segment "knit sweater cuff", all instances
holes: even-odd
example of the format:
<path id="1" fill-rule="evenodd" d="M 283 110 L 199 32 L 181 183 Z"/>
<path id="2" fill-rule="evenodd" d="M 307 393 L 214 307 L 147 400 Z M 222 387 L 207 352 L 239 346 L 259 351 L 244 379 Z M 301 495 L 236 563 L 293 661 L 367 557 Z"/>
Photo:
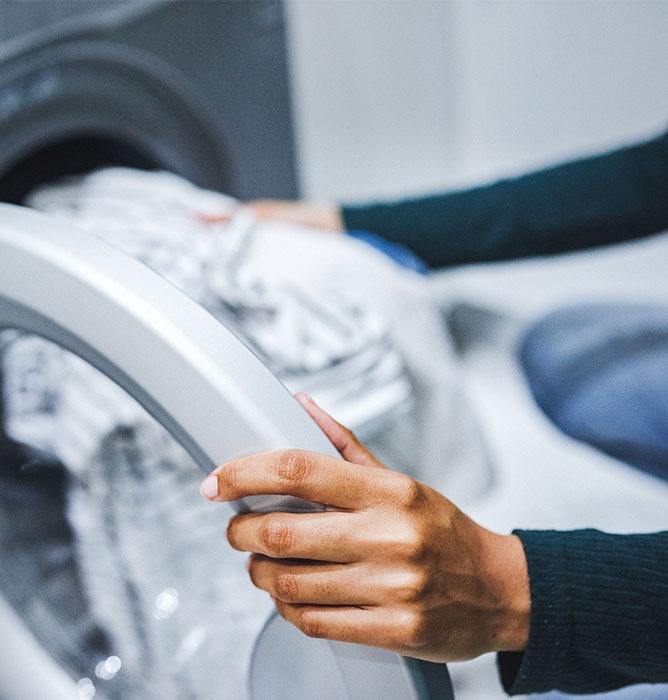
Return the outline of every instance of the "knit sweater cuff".
<path id="1" fill-rule="evenodd" d="M 501 680 L 509 694 L 535 693 L 556 689 L 572 692 L 599 692 L 635 683 L 668 681 L 668 533 L 641 535 L 612 535 L 593 530 L 566 532 L 544 531 L 517 531 L 525 549 L 530 583 L 532 608 L 529 642 L 523 654 L 499 653 L 498 661 Z"/>
<path id="2" fill-rule="evenodd" d="M 524 653 L 499 653 L 498 658 L 499 670 L 505 690 L 511 694 L 541 691 L 535 685 L 539 679 L 551 679 L 560 676 L 567 650 L 566 641 L 570 636 L 571 621 L 568 600 L 570 596 L 569 584 L 561 574 L 565 555 L 564 538 L 551 532 L 516 531 L 524 547 L 529 574 L 532 606 L 529 642 Z"/>

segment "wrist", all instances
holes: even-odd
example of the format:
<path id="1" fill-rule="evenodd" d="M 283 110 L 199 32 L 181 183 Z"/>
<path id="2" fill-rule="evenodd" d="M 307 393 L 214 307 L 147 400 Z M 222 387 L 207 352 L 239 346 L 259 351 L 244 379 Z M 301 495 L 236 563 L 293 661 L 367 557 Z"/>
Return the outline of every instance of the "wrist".
<path id="1" fill-rule="evenodd" d="M 339 232 L 344 231 L 345 226 L 341 209 L 338 205 L 332 204 L 321 204 L 320 207 L 320 213 L 322 225 L 321 227 L 332 231 Z"/>
<path id="2" fill-rule="evenodd" d="M 525 553 L 520 539 L 515 535 L 493 535 L 488 564 L 489 569 L 488 573 L 495 603 L 495 614 L 490 616 L 490 626 L 488 631 L 490 651 L 523 651 L 526 647 L 529 635 L 531 606 L 529 581 Z"/>

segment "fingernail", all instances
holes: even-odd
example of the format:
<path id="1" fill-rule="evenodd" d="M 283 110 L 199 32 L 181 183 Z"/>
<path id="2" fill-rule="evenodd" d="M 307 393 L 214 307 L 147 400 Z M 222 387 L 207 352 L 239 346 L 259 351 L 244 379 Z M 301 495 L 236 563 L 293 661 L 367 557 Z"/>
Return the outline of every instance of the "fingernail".
<path id="1" fill-rule="evenodd" d="M 215 498 L 218 494 L 218 481 L 217 477 L 213 476 L 208 476 L 201 482 L 200 487 L 200 494 L 206 498 L 211 499 Z"/>
<path id="2" fill-rule="evenodd" d="M 296 392 L 295 396 L 300 403 L 305 403 L 313 405 L 315 404 L 314 400 L 307 394 L 303 392 Z"/>

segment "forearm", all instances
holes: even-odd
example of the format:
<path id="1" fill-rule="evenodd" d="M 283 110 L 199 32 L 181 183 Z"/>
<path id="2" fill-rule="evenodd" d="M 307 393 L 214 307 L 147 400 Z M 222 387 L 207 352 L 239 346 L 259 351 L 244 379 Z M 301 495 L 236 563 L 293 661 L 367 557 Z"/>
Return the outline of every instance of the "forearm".
<path id="1" fill-rule="evenodd" d="M 641 237 L 668 228 L 668 133 L 651 141 L 598 156 L 582 159 L 512 179 L 477 188 L 404 201 L 356 206 L 343 205 L 341 212 L 346 228 L 368 230 L 409 247 L 433 268 L 476 261 L 489 261 L 555 253 Z"/>
<path id="2" fill-rule="evenodd" d="M 557 689 L 569 692 L 599 692 L 641 682 L 668 682 L 668 532 L 642 535 L 612 535 L 593 530 L 553 532 L 518 531 L 526 552 L 531 592 L 531 625 L 528 646 L 523 654 L 499 654 L 499 665 L 505 689 L 512 694 L 534 693 Z"/>

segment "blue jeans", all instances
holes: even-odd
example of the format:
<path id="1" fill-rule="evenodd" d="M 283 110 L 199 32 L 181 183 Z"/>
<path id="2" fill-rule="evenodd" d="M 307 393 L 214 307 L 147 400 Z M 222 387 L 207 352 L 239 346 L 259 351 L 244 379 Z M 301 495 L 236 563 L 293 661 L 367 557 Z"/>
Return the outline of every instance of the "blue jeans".
<path id="1" fill-rule="evenodd" d="M 531 700 L 668 700 L 668 685 L 660 684 L 653 685 L 647 684 L 631 686 L 614 691 L 596 694 L 578 695 L 573 695 L 555 692 L 531 696 Z"/>
<path id="2" fill-rule="evenodd" d="M 561 309 L 534 323 L 525 334 L 519 349 L 520 360 L 536 401 L 549 418 L 566 434 L 594 446 L 612 456 L 668 480 L 668 345 L 668 306 L 629 304 L 590 304 Z"/>

